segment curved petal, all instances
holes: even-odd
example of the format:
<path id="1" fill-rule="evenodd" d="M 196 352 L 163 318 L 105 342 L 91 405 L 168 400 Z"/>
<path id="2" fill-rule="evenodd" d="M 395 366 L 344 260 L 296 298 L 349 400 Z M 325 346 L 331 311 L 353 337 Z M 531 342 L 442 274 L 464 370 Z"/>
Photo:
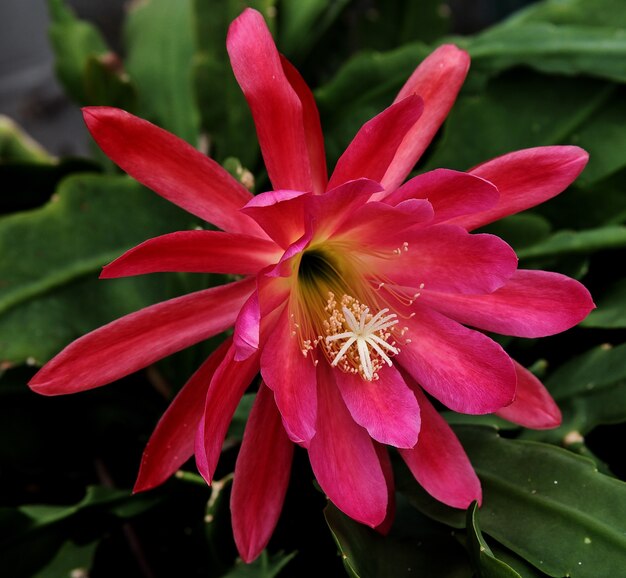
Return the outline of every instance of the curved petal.
<path id="1" fill-rule="evenodd" d="M 178 137 L 146 121 L 121 110 L 109 107 L 85 107 L 83 111 L 84 120 L 91 134 L 105 154 L 122 169 L 134 178 L 166 199 L 191 213 L 229 232 L 266 237 L 253 221 L 238 211 L 252 198 L 251 193 L 215 161 L 207 157 Z"/>
<path id="2" fill-rule="evenodd" d="M 475 167 L 470 173 L 492 182 L 500 191 L 500 199 L 493 208 L 476 214 L 459 217 L 451 221 L 467 229 L 472 230 L 502 218 L 535 206 L 557 195 L 567 188 L 580 175 L 588 160 L 588 155 L 583 149 L 573 146 L 548 146 L 522 150 L 504 155 Z"/>
<path id="3" fill-rule="evenodd" d="M 294 442 L 307 445 L 315 433 L 317 406 L 316 370 L 311 354 L 303 355 L 299 338 L 292 329 L 293 322 L 290 317 L 290 311 L 287 306 L 281 315 L 273 330 L 269 336 L 261 355 L 261 372 L 264 380 L 268 387 L 273 390 L 276 402 L 283 419 L 284 426 L 289 436 Z"/>
<path id="4" fill-rule="evenodd" d="M 408 328 L 406 334 L 407 342 L 395 359 L 423 388 L 449 408 L 460 413 L 475 414 L 491 413 L 511 403 L 515 395 L 516 375 L 512 361 L 502 347 L 483 334 L 469 329 L 426 307 L 414 304 L 415 316 L 402 321 Z"/>
<path id="5" fill-rule="evenodd" d="M 387 535 L 391 529 L 395 516 L 396 511 L 395 484 L 392 466 L 388 451 L 384 445 L 375 442 L 374 446 L 381 465 L 388 491 L 388 503 L 386 516 L 382 523 L 375 527 L 375 530 L 382 535 Z"/>
<path id="6" fill-rule="evenodd" d="M 196 430 L 203 414 L 205 400 L 209 384 L 217 368 L 221 363 L 231 343 L 229 338 L 218 347 L 191 377 L 176 396 L 159 421 L 143 452 L 140 469 L 133 491 L 136 492 L 148 490 L 161 484 L 184 464 L 193 454 Z"/>
<path id="7" fill-rule="evenodd" d="M 437 169 L 414 177 L 384 199 L 384 202 L 394 206 L 409 199 L 427 199 L 431 204 L 435 213 L 432 224 L 445 221 L 458 216 L 470 214 L 490 209 L 496 204 L 499 198 L 499 192 L 493 184 L 486 180 L 471 174 L 447 169 Z"/>
<path id="8" fill-rule="evenodd" d="M 400 449 L 400 454 L 419 483 L 426 491 L 438 500 L 452 507 L 466 509 L 475 499 L 480 505 L 482 498 L 482 492 L 480 482 L 460 442 L 448 424 L 434 408 L 417 385 L 411 381 L 407 381 L 412 386 L 421 408 L 422 416 L 422 429 L 417 445 L 412 449 Z"/>
<path id="9" fill-rule="evenodd" d="M 388 258 L 372 257 L 367 260 L 372 271 L 381 278 L 386 279 L 396 284 L 414 288 L 423 288 L 434 291 L 468 293 L 481 293 L 492 292 L 505 284 L 517 269 L 517 258 L 512 248 L 498 237 L 486 234 L 469 234 L 459 227 L 443 224 L 405 231 L 404 239 L 407 244 L 403 250 L 394 254 L 390 253 Z"/>
<path id="10" fill-rule="evenodd" d="M 435 293 L 423 289 L 420 299 L 425 303 L 459 322 L 485 330 L 513 336 L 533 338 L 551 335 L 567 330 L 581 321 L 594 307 L 591 296 L 585 287 L 578 282 L 561 274 L 543 271 L 517 270 L 504 286 L 489 294 L 479 295 L 468 295 Z"/>
<path id="11" fill-rule="evenodd" d="M 497 411 L 497 416 L 527 428 L 538 429 L 549 429 L 557 427 L 561 424 L 561 411 L 543 384 L 529 371 L 518 363 L 514 362 L 517 375 L 517 387 L 515 400 L 509 405 Z"/>
<path id="12" fill-rule="evenodd" d="M 259 368 L 258 355 L 254 355 L 243 361 L 239 362 L 234 360 L 234 348 L 231 344 L 224 358 L 212 377 L 204 403 L 204 410 L 196 432 L 194 446 L 197 466 L 200 473 L 209 485 L 211 484 L 228 428 L 238 404 L 245 391 L 258 372 Z"/>
<path id="13" fill-rule="evenodd" d="M 378 373 L 378 379 L 373 381 L 364 380 L 361 376 L 335 370 L 335 382 L 354 421 L 366 429 L 372 438 L 382 443 L 401 448 L 410 448 L 416 445 L 420 428 L 419 407 L 413 393 L 407 386 L 397 369 L 393 366 L 382 368 Z"/>
<path id="14" fill-rule="evenodd" d="M 254 274 L 267 265 L 277 262 L 282 253 L 274 242 L 256 237 L 215 231 L 194 230 L 176 232 L 150 239 L 131 249 L 103 268 L 100 278 L 113 278 L 158 272 L 201 272 L 235 274 Z"/>
<path id="15" fill-rule="evenodd" d="M 249 563 L 255 560 L 268 543 L 280 515 L 289 480 L 294 447 L 285 432 L 271 392 L 265 385 L 261 384 L 246 426 L 240 451 L 236 463 L 230 503 L 231 507 L 233 532 L 238 551 L 245 562 Z"/>
<path id="16" fill-rule="evenodd" d="M 417 121 L 423 112 L 423 102 L 418 96 L 410 95 L 405 98 L 396 102 L 362 126 L 344 153 L 338 160 L 327 187 L 334 188 L 348 181 L 363 177 L 380 182 L 406 134 Z"/>
<path id="17" fill-rule="evenodd" d="M 381 182 L 387 191 L 392 192 L 403 182 L 430 143 L 449 112 L 466 77 L 470 61 L 468 54 L 453 45 L 443 45 L 430 54 L 416 69 L 400 91 L 394 102 L 398 102 L 412 94 L 420 95 L 424 103 L 424 112 L 407 134 L 399 147 Z"/>
<path id="18" fill-rule="evenodd" d="M 227 38 L 227 48 L 234 74 L 247 100 L 253 116 L 265 164 L 274 189 L 313 191 L 313 180 L 306 136 L 302 102 L 285 74 L 276 46 L 261 14 L 248 7 L 230 26 Z"/>
<path id="19" fill-rule="evenodd" d="M 91 332 L 75 341 L 44 366 L 32 379 L 29 384 L 34 391 L 46 395 L 68 394 L 93 388 L 109 383 L 140 369 L 160 359 L 219 333 L 232 326 L 239 310 L 254 288 L 254 278 L 249 278 L 241 281 L 197 292 L 150 306 L 121 318 Z"/>
<path id="20" fill-rule="evenodd" d="M 311 441 L 308 449 L 311 465 L 316 478 L 323 490 L 329 498 L 339 509 L 352 518 L 371 527 L 379 526 L 385 520 L 388 502 L 388 492 L 384 473 L 373 442 L 366 431 L 355 423 L 346 408 L 334 382 L 333 370 L 326 362 L 319 362 L 318 367 L 319 393 L 319 407 L 316 434 Z"/>

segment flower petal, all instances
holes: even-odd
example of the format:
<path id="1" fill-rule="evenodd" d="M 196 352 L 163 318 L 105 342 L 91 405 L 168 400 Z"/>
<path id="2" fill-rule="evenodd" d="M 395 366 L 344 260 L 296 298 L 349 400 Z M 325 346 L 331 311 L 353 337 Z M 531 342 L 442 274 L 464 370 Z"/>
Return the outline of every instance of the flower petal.
<path id="1" fill-rule="evenodd" d="M 470 61 L 468 54 L 453 45 L 443 45 L 438 48 L 419 65 L 400 91 L 394 102 L 398 102 L 412 94 L 420 96 L 424 103 L 424 113 L 405 136 L 381 182 L 387 191 L 393 191 L 403 182 L 430 143 L 449 112 L 466 77 Z"/>
<path id="2" fill-rule="evenodd" d="M 363 380 L 362 376 L 335 370 L 335 381 L 345 403 L 355 422 L 365 428 L 373 439 L 395 447 L 408 448 L 413 447 L 417 442 L 420 429 L 419 407 L 413 393 L 407 386 L 397 369 L 392 366 L 383 368 L 378 372 L 379 378 L 374 381 Z"/>
<path id="3" fill-rule="evenodd" d="M 475 167 L 470 173 L 492 182 L 500 191 L 500 199 L 493 208 L 476 214 L 459 217 L 451 221 L 467 229 L 472 230 L 502 218 L 535 206 L 559 194 L 571 184 L 582 171 L 588 160 L 588 155 L 584 150 L 574 146 L 548 146 L 522 150 L 507 154 Z"/>
<path id="4" fill-rule="evenodd" d="M 238 404 L 245 391 L 259 371 L 258 355 L 254 355 L 241 362 L 234 361 L 234 348 L 231 344 L 222 362 L 216 370 L 211 380 L 204 403 L 204 411 L 196 432 L 195 441 L 195 448 L 196 464 L 200 473 L 209 485 L 211 484 L 228 428 Z"/>
<path id="5" fill-rule="evenodd" d="M 379 182 L 384 175 L 406 134 L 417 121 L 422 113 L 423 105 L 422 99 L 414 95 L 409 96 L 395 103 L 363 125 L 338 161 L 328 184 L 328 188 L 334 188 L 348 181 L 363 177 Z"/>
<path id="6" fill-rule="evenodd" d="M 375 442 L 374 446 L 381 465 L 388 491 L 388 503 L 386 516 L 382 523 L 375 527 L 375 530 L 382 535 L 387 535 L 391 529 L 395 516 L 396 511 L 395 484 L 392 466 L 388 451 L 384 445 Z"/>
<path id="7" fill-rule="evenodd" d="M 240 451 L 236 463 L 230 503 L 231 507 L 233 532 L 238 551 L 245 562 L 249 563 L 256 559 L 269 541 L 280 515 L 288 485 L 293 455 L 293 445 L 285 433 L 272 393 L 265 385 L 261 384 L 246 426 Z"/>
<path id="8" fill-rule="evenodd" d="M 497 411 L 497 416 L 522 426 L 534 429 L 548 429 L 558 427 L 561 423 L 561 411 L 543 384 L 529 371 L 518 363 L 514 362 L 517 375 L 517 387 L 515 400 L 509 405 Z"/>
<path id="9" fill-rule="evenodd" d="M 587 316 L 594 306 L 591 296 L 585 287 L 578 282 L 561 274 L 543 271 L 517 270 L 504 286 L 492 293 L 481 295 L 466 295 L 437 293 L 426 290 L 422 291 L 421 300 L 442 313 L 462 323 L 485 330 L 513 336 L 533 338 L 556 334 L 571 328 Z"/>
<path id="10" fill-rule="evenodd" d="M 460 442 L 450 427 L 430 403 L 417 384 L 408 381 L 412 386 L 421 408 L 422 422 L 422 429 L 417 445 L 412 449 L 400 449 L 400 454 L 419 483 L 426 491 L 438 500 L 452 507 L 466 509 L 475 499 L 480 505 L 482 498 L 482 494 L 480 482 Z"/>
<path id="11" fill-rule="evenodd" d="M 121 318 L 93 331 L 73 342 L 48 363 L 34 376 L 29 384 L 34 391 L 46 395 L 68 394 L 93 388 L 109 383 L 140 369 L 164 357 L 217 334 L 232 326 L 239 310 L 254 288 L 254 279 L 249 279 L 197 292 L 150 306 Z"/>
<path id="12" fill-rule="evenodd" d="M 199 368 L 181 389 L 159 421 L 144 450 L 137 480 L 133 492 L 148 490 L 161 484 L 176 471 L 193 455 L 195 434 L 203 413 L 208 386 L 217 368 L 221 363 L 231 343 L 229 338 L 219 346 Z"/>
<path id="13" fill-rule="evenodd" d="M 317 411 L 316 370 L 310 355 L 303 356 L 298 337 L 292 334 L 290 314 L 288 306 L 283 312 L 269 336 L 261 355 L 261 372 L 266 385 L 272 389 L 288 435 L 294 442 L 307 445 L 314 435 Z"/>
<path id="14" fill-rule="evenodd" d="M 194 230 L 175 232 L 150 239 L 131 249 L 108 265 L 102 271 L 100 278 L 113 278 L 158 272 L 203 272 L 233 274 L 254 274 L 268 264 L 277 262 L 282 253 L 274 242 L 256 237 L 215 231 Z"/>
<path id="15" fill-rule="evenodd" d="M 207 157 L 178 137 L 146 121 L 121 110 L 109 107 L 87 107 L 83 109 L 84 119 L 91 134 L 105 154 L 128 174 L 166 199 L 191 213 L 229 232 L 266 237 L 252 220 L 238 210 L 249 201 L 252 196 L 250 192 L 215 161 Z"/>
<path id="16" fill-rule="evenodd" d="M 515 395 L 516 375 L 512 361 L 500 346 L 483 334 L 469 329 L 416 302 L 413 306 L 416 316 L 403 320 L 408 329 L 405 337 L 411 340 L 403 346 L 401 352 L 395 359 L 423 388 L 449 408 L 460 413 L 477 414 L 491 413 L 511 403 Z"/>
<path id="17" fill-rule="evenodd" d="M 373 442 L 366 431 L 355 423 L 346 408 L 334 382 L 334 371 L 326 362 L 319 362 L 318 367 L 319 391 L 319 408 L 316 434 L 310 442 L 309 455 L 312 468 L 318 482 L 331 501 L 348 516 L 371 527 L 376 527 L 385 520 L 388 502 L 388 493 L 384 473 Z"/>
<path id="18" fill-rule="evenodd" d="M 276 46 L 261 14 L 248 7 L 230 26 L 227 38 L 227 48 L 234 74 L 249 104 L 255 123 L 258 137 L 268 173 L 274 189 L 313 191 L 313 182 L 305 129 L 305 123 L 301 101 L 285 74 Z"/>

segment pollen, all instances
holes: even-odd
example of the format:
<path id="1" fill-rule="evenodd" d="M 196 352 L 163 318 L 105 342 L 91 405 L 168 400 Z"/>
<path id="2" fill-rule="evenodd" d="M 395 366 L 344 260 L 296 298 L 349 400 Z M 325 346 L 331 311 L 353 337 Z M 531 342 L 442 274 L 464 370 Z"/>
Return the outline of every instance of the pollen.
<path id="1" fill-rule="evenodd" d="M 392 366 L 391 356 L 399 354 L 400 350 L 393 338 L 394 327 L 399 321 L 395 313 L 389 313 L 389 308 L 384 308 L 372 315 L 368 306 L 345 294 L 338 305 L 334 294 L 330 293 L 326 309 L 330 316 L 324 323 L 325 334 L 323 344 L 332 366 L 348 373 L 358 374 L 367 381 L 374 381 L 378 379 L 378 372 L 385 364 Z"/>

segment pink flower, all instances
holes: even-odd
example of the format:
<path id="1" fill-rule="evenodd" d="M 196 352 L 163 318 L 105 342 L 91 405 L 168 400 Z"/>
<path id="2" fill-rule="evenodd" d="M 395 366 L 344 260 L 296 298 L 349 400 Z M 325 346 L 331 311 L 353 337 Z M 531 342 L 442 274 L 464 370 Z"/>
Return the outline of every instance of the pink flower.
<path id="1" fill-rule="evenodd" d="M 561 413 L 541 383 L 480 330 L 524 337 L 551 335 L 574 326 L 594 307 L 589 294 L 580 283 L 556 273 L 518 270 L 515 252 L 498 237 L 468 231 L 543 202 L 565 189 L 586 165 L 587 155 L 580 148 L 551 146 L 519 151 L 494 159 L 466 173 L 442 169 L 422 174 L 402 184 L 450 110 L 469 67 L 468 54 L 451 45 L 440 47 L 414 71 L 392 105 L 363 126 L 327 178 L 321 128 L 313 96 L 296 70 L 278 53 L 261 15 L 249 8 L 231 24 L 227 44 L 235 75 L 252 110 L 265 163 L 274 189 L 254 197 L 217 164 L 174 136 L 121 110 L 99 107 L 84 109 L 86 124 L 103 151 L 125 171 L 167 199 L 223 230 L 178 232 L 148 240 L 105 267 L 102 276 L 108 278 L 162 271 L 209 272 L 242 275 L 241 280 L 148 307 L 111 323 L 75 341 L 38 372 L 29 385 L 46 395 L 70 393 L 103 385 L 234 326 L 234 332 L 193 375 L 164 414 L 146 448 L 135 490 L 144 490 L 162 483 L 194 453 L 200 473 L 211 483 L 227 428 L 241 397 L 260 371 L 262 378 L 237 461 L 232 496 L 233 531 L 242 558 L 251 562 L 267 544 L 280 512 L 288 482 L 294 442 L 307 450 L 316 478 L 330 499 L 349 516 L 373 527 L 388 528 L 393 512 L 393 479 L 386 445 L 396 447 L 421 485 L 440 501 L 460 509 L 481 498 L 480 484 L 458 440 L 423 391 L 459 413 L 495 413 L 526 427 L 544 428 L 557 426 Z"/>

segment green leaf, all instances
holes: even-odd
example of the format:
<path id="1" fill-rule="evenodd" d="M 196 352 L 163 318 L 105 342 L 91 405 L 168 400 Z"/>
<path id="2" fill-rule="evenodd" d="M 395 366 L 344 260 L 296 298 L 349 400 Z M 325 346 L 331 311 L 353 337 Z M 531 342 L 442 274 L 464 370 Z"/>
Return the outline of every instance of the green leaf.
<path id="1" fill-rule="evenodd" d="M 95 551 L 98 545 L 98 541 L 82 545 L 78 545 L 71 541 L 67 541 L 60 549 L 50 563 L 46 565 L 43 569 L 36 574 L 31 578 L 54 578 L 80 576 L 88 576 L 88 572 L 91 566 Z"/>
<path id="2" fill-rule="evenodd" d="M 585 327 L 606 328 L 626 328 L 626 280 L 623 279 L 607 288 L 605 293 L 598 299 L 597 308 L 580 324 Z"/>
<path id="3" fill-rule="evenodd" d="M 0 220 L 0 250 L 3 256 L 0 266 L 0 359 L 5 362 L 20 363 L 28 359 L 35 363 L 43 362 L 74 338 L 116 317 L 170 296 L 176 276 L 167 274 L 165 282 L 157 276 L 99 282 L 97 277 L 102 266 L 132 246 L 150 237 L 191 226 L 194 219 L 125 176 L 75 175 L 64 180 L 50 203 L 39 209 L 7 216 Z"/>
<path id="4" fill-rule="evenodd" d="M 125 34 L 127 49 L 126 66 L 138 94 L 138 106 L 141 115 L 196 146 L 198 139 L 199 117 L 193 93 L 192 62 L 195 46 L 192 0 L 148 0 L 143 2 L 133 3 L 126 20 Z"/>
<path id="5" fill-rule="evenodd" d="M 43 148 L 19 127 L 16 123 L 6 116 L 0 114 L 0 167 L 8 162 L 51 163 L 54 161 L 53 157 L 46 152 Z"/>
<path id="6" fill-rule="evenodd" d="M 103 38 L 94 26 L 77 18 L 72 11 L 68 8 L 63 0 L 48 0 L 51 22 L 49 33 L 51 42 L 55 55 L 55 67 L 57 75 L 69 95 L 80 104 L 89 104 L 89 98 L 86 91 L 85 80 L 86 69 L 89 58 L 106 55 L 109 50 Z"/>
<path id="7" fill-rule="evenodd" d="M 90 105 L 104 105 L 117 107 L 133 113 L 137 110 L 137 97 L 136 90 L 126 73 L 122 70 L 120 61 L 110 55 L 103 56 L 90 56 L 87 60 L 85 72 L 85 91 Z"/>
<path id="8" fill-rule="evenodd" d="M 506 23 L 512 25 L 527 22 L 548 22 L 556 25 L 569 24 L 616 28 L 626 28 L 626 14 L 622 0 L 548 0 L 542 2 L 538 2 L 510 18 Z"/>
<path id="9" fill-rule="evenodd" d="M 297 552 L 286 554 L 282 552 L 278 552 L 270 557 L 265 550 L 264 550 L 256 560 L 250 564 L 246 564 L 242 562 L 238 562 L 232 570 L 223 576 L 223 578 L 275 578 L 288 563 L 296 556 Z"/>
<path id="10" fill-rule="evenodd" d="M 542 216 L 530 213 L 522 213 L 524 214 L 513 215 L 499 220 L 481 229 L 481 232 L 489 233 L 500 237 L 517 250 L 534 245 L 546 239 L 549 235 L 551 231 L 551 225 L 549 221 Z"/>

